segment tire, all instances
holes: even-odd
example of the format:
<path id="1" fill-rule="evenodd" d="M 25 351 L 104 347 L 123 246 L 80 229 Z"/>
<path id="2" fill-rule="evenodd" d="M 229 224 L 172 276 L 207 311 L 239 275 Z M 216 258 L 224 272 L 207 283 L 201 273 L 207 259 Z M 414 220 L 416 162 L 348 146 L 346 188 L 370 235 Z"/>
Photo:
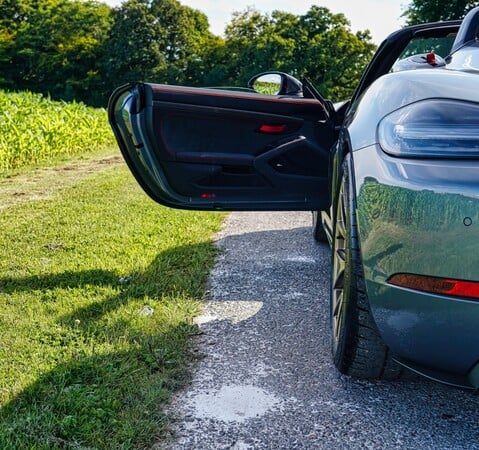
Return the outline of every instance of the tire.
<path id="1" fill-rule="evenodd" d="M 313 238 L 318 242 L 323 243 L 327 243 L 328 241 L 327 235 L 322 225 L 321 218 L 321 211 L 312 211 L 312 226 Z"/>
<path id="2" fill-rule="evenodd" d="M 356 220 L 356 204 L 348 155 L 343 165 L 343 173 L 338 194 L 336 212 L 334 219 L 334 227 L 332 249 L 331 298 L 332 350 L 334 364 L 341 373 L 358 378 L 375 379 L 395 379 L 399 377 L 401 372 L 401 366 L 392 360 L 389 349 L 383 342 L 373 318 L 367 295 L 361 258 Z"/>

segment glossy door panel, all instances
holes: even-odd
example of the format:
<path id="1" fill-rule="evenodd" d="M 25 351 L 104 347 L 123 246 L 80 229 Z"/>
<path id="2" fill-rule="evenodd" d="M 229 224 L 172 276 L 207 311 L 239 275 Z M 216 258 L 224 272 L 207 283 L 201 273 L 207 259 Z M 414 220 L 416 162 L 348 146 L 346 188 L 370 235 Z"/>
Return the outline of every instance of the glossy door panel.
<path id="1" fill-rule="evenodd" d="M 110 121 L 124 156 L 132 171 L 147 193 L 158 202 L 170 206 L 193 209 L 259 210 L 298 210 L 321 209 L 328 205 L 328 176 L 329 150 L 335 138 L 333 127 L 322 104 L 316 100 L 297 97 L 285 98 L 254 93 L 158 85 L 142 83 L 123 87 L 117 90 L 112 97 L 109 108 Z"/>

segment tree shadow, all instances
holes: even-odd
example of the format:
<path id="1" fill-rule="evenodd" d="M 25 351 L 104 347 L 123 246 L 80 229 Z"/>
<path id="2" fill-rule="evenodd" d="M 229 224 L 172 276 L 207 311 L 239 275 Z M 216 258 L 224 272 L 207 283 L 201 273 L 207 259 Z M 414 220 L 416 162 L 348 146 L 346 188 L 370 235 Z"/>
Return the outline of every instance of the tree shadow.
<path id="1" fill-rule="evenodd" d="M 0 278 L 0 293 L 11 294 L 15 292 L 27 292 L 36 290 L 63 289 L 75 289 L 89 286 L 108 287 L 119 289 L 118 293 L 103 300 L 82 308 L 77 308 L 70 314 L 64 316 L 59 321 L 64 322 L 79 319 L 96 319 L 118 308 L 133 299 L 140 299 L 144 297 L 160 298 L 173 295 L 181 294 L 192 297 L 200 295 L 204 286 L 205 279 L 209 271 L 208 267 L 202 268 L 204 264 L 203 255 L 215 253 L 210 244 L 202 243 L 192 245 L 176 247 L 162 252 L 154 259 L 145 271 L 135 271 L 125 276 L 109 271 L 97 269 L 76 272 L 72 271 L 67 271 L 60 273 L 40 275 L 34 275 L 26 277 L 8 277 Z M 185 265 L 186 260 L 190 262 Z"/>
<path id="2" fill-rule="evenodd" d="M 0 292 L 10 294 L 17 292 L 26 292 L 34 290 L 42 290 L 58 288 L 77 288 L 88 285 L 107 286 L 112 286 L 118 283 L 119 278 L 115 273 L 99 269 L 94 269 L 80 272 L 69 271 L 53 274 L 35 275 L 24 277 L 8 277 L 0 278 Z"/>
<path id="3" fill-rule="evenodd" d="M 146 448 L 156 439 L 165 422 L 159 403 L 186 382 L 185 360 L 193 355 L 188 353 L 188 338 L 198 330 L 180 315 L 170 323 L 163 321 L 168 315 L 169 304 L 174 309 L 188 308 L 174 302 L 188 302 L 201 296 L 215 250 L 210 244 L 201 243 L 173 248 L 159 253 L 146 270 L 133 272 L 127 276 L 101 269 L 32 276 L 19 278 L 8 277 L 0 278 L 0 293 L 11 294 L 18 292 L 41 291 L 45 292 L 56 289 L 106 288 L 106 296 L 54 319 L 66 343 L 65 351 L 54 368 L 40 377 L 4 406 L 0 411 L 0 448 Z M 130 316 L 117 312 L 123 307 L 142 304 L 147 299 L 155 308 L 143 315 L 140 309 L 130 309 Z M 156 311 L 166 315 L 156 319 Z"/>

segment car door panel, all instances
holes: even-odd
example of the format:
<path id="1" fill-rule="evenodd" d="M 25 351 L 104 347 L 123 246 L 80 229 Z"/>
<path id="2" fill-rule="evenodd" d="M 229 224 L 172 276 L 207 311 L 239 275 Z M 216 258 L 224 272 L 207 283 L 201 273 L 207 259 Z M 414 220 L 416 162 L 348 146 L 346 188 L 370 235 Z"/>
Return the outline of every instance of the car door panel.
<path id="1" fill-rule="evenodd" d="M 280 115 L 274 116 L 262 113 L 243 112 L 223 108 L 190 106 L 186 112 L 184 107 L 162 103 L 155 104 L 154 121 L 158 126 L 154 128 L 155 138 L 161 141 L 163 147 L 166 151 L 165 157 L 173 159 L 198 159 L 205 162 L 210 158 L 221 160 L 218 155 L 223 155 L 227 163 L 234 159 L 236 154 L 241 155 L 248 154 L 252 156 L 261 153 L 264 148 L 270 144 L 272 135 L 278 136 L 298 131 L 305 122 L 300 119 L 290 118 Z M 276 133 L 262 133 L 260 128 L 264 126 L 281 127 L 281 131 Z M 232 137 L 241 137 L 241 139 L 232 139 Z M 244 153 L 246 147 L 249 153 Z M 251 130 L 258 130 L 253 134 Z"/>
<path id="2" fill-rule="evenodd" d="M 131 170 L 147 193 L 158 202 L 170 206 L 193 209 L 256 210 L 321 209 L 328 205 L 328 177 L 329 149 L 334 141 L 334 130 L 322 104 L 312 99 L 267 96 L 254 93 L 160 85 L 143 83 L 121 87 L 113 94 L 109 107 L 109 117 L 120 147 Z"/>

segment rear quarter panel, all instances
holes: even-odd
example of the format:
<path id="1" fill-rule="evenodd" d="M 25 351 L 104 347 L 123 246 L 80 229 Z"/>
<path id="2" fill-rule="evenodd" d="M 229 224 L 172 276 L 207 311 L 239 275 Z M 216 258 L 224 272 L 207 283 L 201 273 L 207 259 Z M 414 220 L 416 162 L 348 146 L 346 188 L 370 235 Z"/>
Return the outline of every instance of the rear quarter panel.
<path id="1" fill-rule="evenodd" d="M 368 295 L 375 320 L 386 344 L 400 357 L 445 372 L 466 374 L 479 359 L 479 302 L 420 293 L 388 285 L 387 279 L 395 273 L 402 272 L 479 281 L 479 160 L 458 160 L 406 159 L 391 157 L 384 153 L 377 142 L 376 134 L 377 124 L 388 113 L 402 106 L 427 98 L 448 98 L 479 102 L 477 88 L 478 76 L 465 73 L 442 70 L 422 70 L 387 75 L 373 85 L 354 108 L 348 124 L 348 132 L 353 152 L 359 233 Z"/>

